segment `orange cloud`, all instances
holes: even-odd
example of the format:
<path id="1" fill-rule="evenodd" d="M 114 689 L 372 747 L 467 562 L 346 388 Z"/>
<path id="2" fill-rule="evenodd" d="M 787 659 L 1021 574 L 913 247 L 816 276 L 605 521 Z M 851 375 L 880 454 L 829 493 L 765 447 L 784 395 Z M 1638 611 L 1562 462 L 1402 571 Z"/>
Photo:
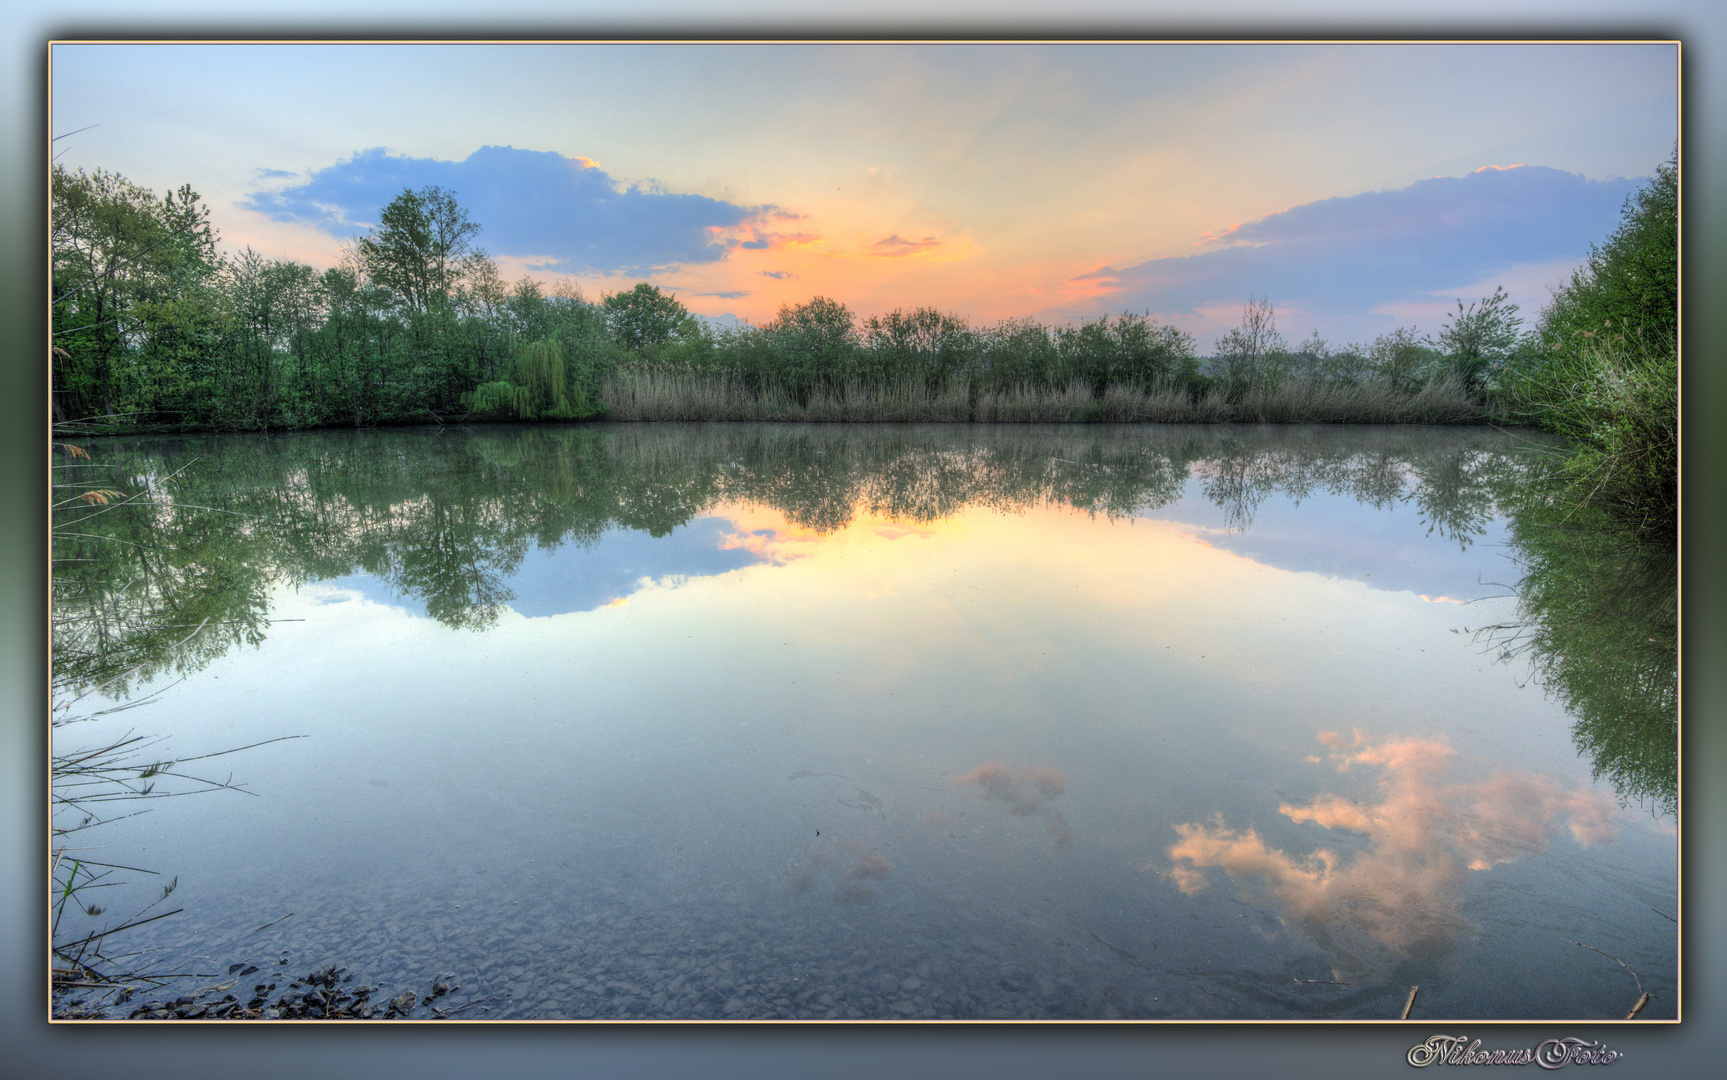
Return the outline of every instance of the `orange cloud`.
<path id="1" fill-rule="evenodd" d="M 1108 296 L 1121 291 L 1122 285 L 1117 271 L 1111 267 L 1106 267 L 1097 271 L 1068 278 L 1063 284 L 1065 293 L 1085 297 L 1099 297 Z"/>
<path id="2" fill-rule="evenodd" d="M 1235 222 L 1219 232 L 1205 231 L 1198 239 L 1193 242 L 1195 246 L 1219 242 L 1223 240 L 1241 228 L 1244 223 Z"/>
<path id="3" fill-rule="evenodd" d="M 895 234 L 871 244 L 868 253 L 871 257 L 886 257 L 897 258 L 914 254 L 940 246 L 942 242 L 931 235 L 918 240 L 906 240 Z"/>
<path id="4" fill-rule="evenodd" d="M 722 536 L 720 546 L 721 550 L 746 550 L 762 560 L 779 566 L 811 554 L 811 547 L 822 539 L 820 534 L 808 530 L 767 528 L 763 529 L 743 529 Z"/>

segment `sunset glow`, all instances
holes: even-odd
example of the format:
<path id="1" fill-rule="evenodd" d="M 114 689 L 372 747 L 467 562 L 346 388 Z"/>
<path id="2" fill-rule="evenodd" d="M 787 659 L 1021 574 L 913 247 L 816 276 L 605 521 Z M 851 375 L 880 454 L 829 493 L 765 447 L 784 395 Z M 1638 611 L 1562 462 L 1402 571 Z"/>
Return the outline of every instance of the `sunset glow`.
<path id="1" fill-rule="evenodd" d="M 1116 44 L 1094 45 L 610 44 L 480 45 L 441 44 L 61 45 L 53 51 L 54 133 L 93 126 L 56 148 L 67 168 L 110 169 L 159 191 L 189 182 L 210 204 L 224 244 L 328 268 L 396 191 L 434 183 L 454 192 L 483 228 L 479 240 L 507 277 L 577 284 L 592 298 L 650 280 L 705 317 L 761 323 L 817 294 L 839 300 L 860 317 L 928 306 L 984 323 L 1029 316 L 1053 323 L 1140 310 L 1195 334 L 1203 353 L 1250 296 L 1270 296 L 1290 334 L 1359 341 L 1413 321 L 1430 332 L 1458 298 L 1474 299 L 1501 282 L 1532 311 L 1613 223 L 1626 195 L 1672 151 L 1677 139 L 1677 48 L 1672 44 Z M 431 85 L 414 74 L 431 68 L 454 74 Z M 308 77 L 335 64 L 341 81 Z"/>

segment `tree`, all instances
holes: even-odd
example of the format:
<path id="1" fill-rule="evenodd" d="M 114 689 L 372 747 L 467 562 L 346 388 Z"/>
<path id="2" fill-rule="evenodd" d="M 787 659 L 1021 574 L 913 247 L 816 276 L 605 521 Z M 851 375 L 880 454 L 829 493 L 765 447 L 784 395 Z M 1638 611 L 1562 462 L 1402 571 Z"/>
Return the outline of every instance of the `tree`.
<path id="1" fill-rule="evenodd" d="M 867 351 L 863 361 L 870 375 L 878 380 L 907 376 L 924 379 L 933 389 L 971 366 L 981 350 L 981 336 L 969 328 L 963 318 L 927 307 L 908 312 L 896 310 L 885 316 L 871 316 L 863 326 L 863 336 Z"/>
<path id="2" fill-rule="evenodd" d="M 818 385 L 837 386 L 851 375 L 858 343 L 856 320 L 849 308 L 833 299 L 818 296 L 800 305 L 785 305 L 765 329 L 775 374 L 792 394 L 801 401 Z"/>
<path id="3" fill-rule="evenodd" d="M 1419 335 L 1415 327 L 1402 327 L 1377 337 L 1366 350 L 1365 371 L 1369 377 L 1382 381 L 1402 392 L 1414 393 L 1420 390 L 1440 362 L 1436 351 Z"/>
<path id="4" fill-rule="evenodd" d="M 1467 392 L 1478 393 L 1492 375 L 1503 368 L 1516 351 L 1520 341 L 1519 329 L 1523 321 L 1515 315 L 1519 306 L 1510 303 L 1502 285 L 1492 295 L 1466 307 L 1459 298 L 1457 310 L 1448 316 L 1448 324 L 1438 337 L 1436 345 L 1446 361 L 1449 371 L 1459 379 Z"/>
<path id="5" fill-rule="evenodd" d="M 628 292 L 604 296 L 602 303 L 607 328 L 613 341 L 624 348 L 634 350 L 666 344 L 675 336 L 689 331 L 694 320 L 685 307 L 672 296 L 645 282 L 639 282 Z"/>
<path id="6" fill-rule="evenodd" d="M 79 416 L 110 415 L 115 409 L 116 365 L 137 325 L 137 304 L 166 301 L 209 278 L 216 264 L 214 231 L 198 194 L 186 185 L 162 198 L 114 173 L 98 170 L 92 175 L 55 166 L 52 173 L 50 226 L 53 322 L 57 362 L 54 373 L 56 411 Z"/>
<path id="7" fill-rule="evenodd" d="M 1191 337 L 1175 327 L 1159 324 L 1146 314 L 1122 313 L 1113 323 L 1108 316 L 1056 331 L 1066 377 L 1088 384 L 1099 394 L 1109 385 L 1131 385 L 1146 391 L 1158 386 L 1185 385 L 1198 370 Z"/>
<path id="8" fill-rule="evenodd" d="M 369 279 L 396 292 L 415 311 L 424 312 L 447 302 L 461 275 L 465 258 L 476 253 L 470 242 L 480 230 L 480 225 L 471 221 L 450 192 L 434 185 L 416 191 L 404 190 L 381 213 L 379 227 L 358 241 L 358 250 Z"/>
<path id="9" fill-rule="evenodd" d="M 234 395 L 241 414 L 235 418 L 246 424 L 273 422 L 280 404 L 279 395 L 288 372 L 284 365 L 284 352 L 296 361 L 292 374 L 298 391 L 306 380 L 307 341 L 315 323 L 322 322 L 325 310 L 317 272 L 307 265 L 281 260 L 268 260 L 248 246 L 226 265 L 222 280 L 240 336 L 238 353 L 241 370 L 234 372 L 239 384 Z"/>
<path id="10" fill-rule="evenodd" d="M 1236 390 L 1252 387 L 1269 387 L 1280 381 L 1286 364 L 1288 351 L 1284 336 L 1276 329 L 1274 308 L 1269 299 L 1250 298 L 1244 306 L 1241 324 L 1222 335 L 1216 343 L 1214 363 L 1217 373 L 1225 384 Z"/>

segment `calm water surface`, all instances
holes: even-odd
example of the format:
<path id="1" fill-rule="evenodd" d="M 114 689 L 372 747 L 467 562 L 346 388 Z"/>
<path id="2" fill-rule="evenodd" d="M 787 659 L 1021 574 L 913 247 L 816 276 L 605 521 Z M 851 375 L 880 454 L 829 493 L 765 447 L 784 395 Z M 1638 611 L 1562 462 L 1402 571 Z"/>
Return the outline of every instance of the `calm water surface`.
<path id="1" fill-rule="evenodd" d="M 85 656 L 92 669 L 146 663 L 109 696 L 146 705 L 57 731 L 57 746 L 129 730 L 161 735 L 180 759 L 278 736 L 304 736 L 203 763 L 248 790 L 170 799 L 84 835 L 120 862 L 177 875 L 176 915 L 125 934 L 161 971 L 222 973 L 238 961 L 296 973 L 332 963 L 399 990 L 448 972 L 496 1018 L 1395 1018 L 1414 983 L 1422 1018 L 1617 1018 L 1639 995 L 1625 963 L 1654 996 L 1645 1017 L 1677 1012 L 1677 849 L 1670 783 L 1608 760 L 1579 730 L 1580 709 L 1513 644 L 1528 553 L 1503 505 L 1529 450 L 1526 438 L 1482 429 L 660 426 L 502 428 L 96 441 L 92 454 L 188 507 L 125 555 L 62 567 L 63 602 L 129 611 Z M 128 915 L 162 885 L 150 878 L 120 888 L 110 910 Z M 211 623 L 175 651 L 184 630 L 126 635 L 150 620 Z"/>

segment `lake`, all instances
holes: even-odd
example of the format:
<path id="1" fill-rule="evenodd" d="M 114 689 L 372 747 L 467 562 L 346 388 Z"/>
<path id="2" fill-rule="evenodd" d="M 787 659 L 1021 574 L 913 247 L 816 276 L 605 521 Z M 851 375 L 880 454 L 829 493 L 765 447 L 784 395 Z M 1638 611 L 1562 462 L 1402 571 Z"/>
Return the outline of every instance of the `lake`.
<path id="1" fill-rule="evenodd" d="M 56 728 L 56 752 L 137 731 L 189 775 L 244 787 L 126 805 L 149 812 L 69 835 L 69 847 L 160 875 L 118 874 L 92 929 L 147 906 L 182 911 L 115 936 L 106 947 L 156 971 L 224 978 L 234 963 L 286 974 L 335 963 L 372 985 L 416 990 L 451 972 L 469 1018 L 1396 1019 L 1417 984 L 1414 1019 L 1621 1019 L 1645 990 L 1650 1020 L 1677 1016 L 1678 873 L 1670 579 L 1644 604 L 1607 588 L 1616 574 L 1550 549 L 1558 529 L 1515 499 L 1549 443 L 1529 432 L 1420 427 L 671 425 L 458 428 L 86 440 L 106 485 L 152 495 L 57 541 L 56 676 L 70 687 L 113 681 L 76 708 L 135 707 Z M 187 759 L 292 735 L 221 758 Z"/>

